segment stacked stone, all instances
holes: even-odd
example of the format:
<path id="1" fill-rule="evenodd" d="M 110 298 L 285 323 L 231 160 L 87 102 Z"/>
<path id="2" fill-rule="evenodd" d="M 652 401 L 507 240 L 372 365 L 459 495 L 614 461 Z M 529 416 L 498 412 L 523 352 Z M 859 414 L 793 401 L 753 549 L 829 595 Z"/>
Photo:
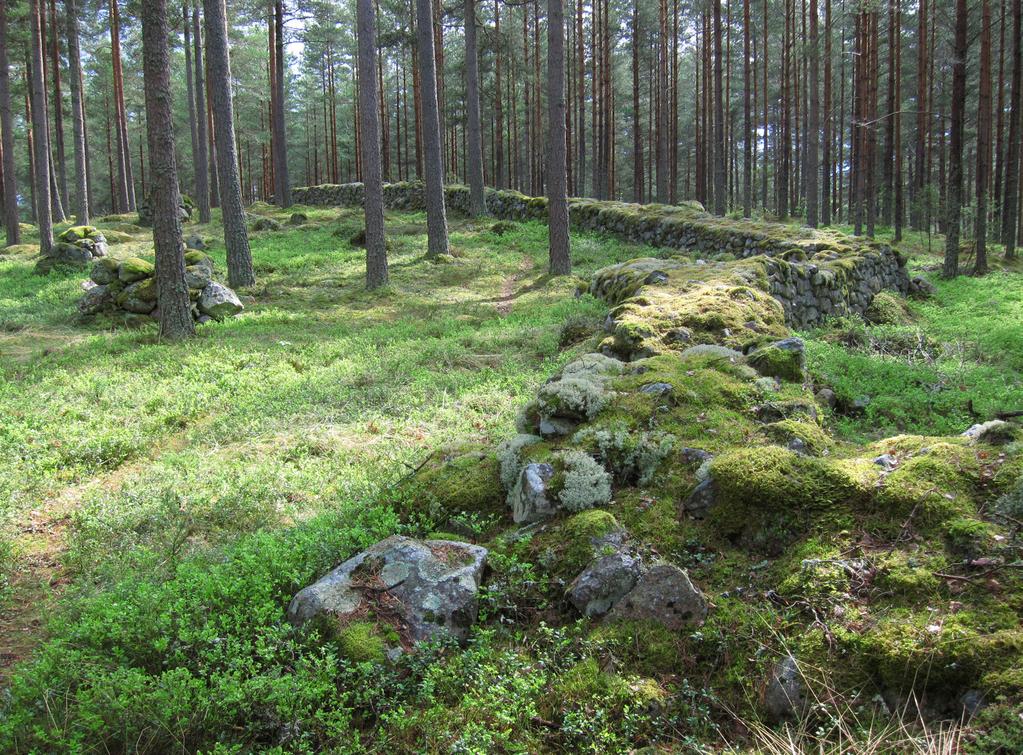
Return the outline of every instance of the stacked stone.
<path id="1" fill-rule="evenodd" d="M 50 253 L 39 260 L 35 267 L 36 273 L 46 275 L 55 267 L 60 266 L 83 269 L 96 259 L 106 257 L 108 250 L 107 240 L 99 230 L 92 226 L 75 226 L 61 233 L 52 247 Z"/>
<path id="2" fill-rule="evenodd" d="M 155 267 L 152 262 L 136 257 L 120 261 L 106 256 L 94 263 L 90 273 L 90 280 L 85 283 L 86 292 L 78 303 L 79 312 L 84 315 L 103 313 L 122 315 L 132 324 L 141 324 L 146 318 L 159 319 Z M 214 268 L 212 260 L 203 252 L 192 250 L 186 252 L 186 282 L 189 288 L 192 317 L 200 324 L 214 319 L 219 320 L 240 313 L 244 308 L 234 291 L 213 280 Z"/>

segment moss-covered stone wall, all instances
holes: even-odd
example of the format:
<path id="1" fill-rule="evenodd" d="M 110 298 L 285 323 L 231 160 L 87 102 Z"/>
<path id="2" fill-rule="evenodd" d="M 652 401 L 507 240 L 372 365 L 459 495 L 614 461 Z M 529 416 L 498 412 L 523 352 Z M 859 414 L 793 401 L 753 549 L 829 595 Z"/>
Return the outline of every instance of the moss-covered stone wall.
<path id="1" fill-rule="evenodd" d="M 590 291 L 617 305 L 654 277 L 682 268 L 694 261 L 709 265 L 747 258 L 761 287 L 781 304 L 787 324 L 799 328 L 813 325 L 831 315 L 865 312 L 877 292 L 887 288 L 905 292 L 909 284 L 904 259 L 887 244 L 848 237 L 838 233 L 778 224 L 715 217 L 705 212 L 700 203 L 688 202 L 678 206 L 634 204 L 573 198 L 570 202 L 570 217 L 574 228 L 615 234 L 629 240 L 683 253 L 688 257 L 645 260 L 638 267 L 633 261 L 611 270 L 596 279 Z M 547 198 L 529 197 L 516 191 L 487 189 L 488 212 L 502 220 L 546 220 Z M 295 201 L 307 205 L 361 206 L 363 199 L 362 183 L 297 188 L 294 193 Z M 425 208 L 422 184 L 406 182 L 384 185 L 384 203 L 390 209 L 420 210 Z M 446 188 L 448 206 L 463 212 L 468 210 L 469 188 L 456 185 Z"/>

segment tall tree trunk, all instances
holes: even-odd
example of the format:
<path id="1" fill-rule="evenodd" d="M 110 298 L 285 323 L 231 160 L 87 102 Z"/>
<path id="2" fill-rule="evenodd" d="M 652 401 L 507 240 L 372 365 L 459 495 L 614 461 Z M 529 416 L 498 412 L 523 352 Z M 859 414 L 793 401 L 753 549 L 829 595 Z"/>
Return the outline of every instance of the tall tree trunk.
<path id="1" fill-rule="evenodd" d="M 178 210 L 180 197 L 175 155 L 170 64 L 168 41 L 170 33 L 167 14 L 166 0 L 146 0 L 141 7 L 146 111 L 148 127 L 148 142 L 152 179 L 152 205 L 156 268 L 157 302 L 161 336 L 174 341 L 192 336 L 195 330 L 186 280 L 181 221 Z"/>
<path id="2" fill-rule="evenodd" d="M 721 7 L 721 0 L 715 0 L 713 9 L 714 17 L 714 142 L 714 214 L 724 216 L 727 204 L 726 187 L 726 152 L 724 111 L 723 65 Z"/>
<path id="3" fill-rule="evenodd" d="M 769 153 L 768 146 L 769 124 L 769 104 L 770 100 L 768 86 L 769 60 L 768 29 L 769 11 L 768 0 L 763 0 L 763 43 L 762 47 L 763 65 L 763 85 L 762 89 L 763 105 L 763 120 L 762 124 L 763 138 L 763 168 L 761 172 L 761 207 L 766 211 L 768 204 L 768 177 Z"/>
<path id="4" fill-rule="evenodd" d="M 288 172 L 287 139 L 285 117 L 285 81 L 283 0 L 274 0 L 274 10 L 273 23 L 275 31 L 274 39 L 275 47 L 275 74 L 273 78 L 275 90 L 273 101 L 273 136 L 272 141 L 274 169 L 274 200 L 279 207 L 286 208 L 292 205 L 290 182 Z"/>
<path id="5" fill-rule="evenodd" d="M 418 53 L 421 82 L 425 186 L 428 234 L 428 257 L 433 258 L 448 253 L 448 240 L 445 208 L 443 159 L 437 96 L 436 61 L 434 51 L 433 13 L 431 0 L 416 0 Z"/>
<path id="6" fill-rule="evenodd" d="M 233 98 L 228 38 L 226 0 L 203 0 L 207 59 L 210 77 L 210 106 L 217 125 L 215 135 L 222 210 L 229 282 L 232 287 L 252 286 L 255 280 L 242 199 L 235 132 Z"/>
<path id="7" fill-rule="evenodd" d="M 916 70 L 917 84 L 916 107 L 917 111 L 915 141 L 915 172 L 913 188 L 914 205 L 912 215 L 912 225 L 919 230 L 923 230 L 928 221 L 929 213 L 924 206 L 927 179 L 926 166 L 927 160 L 928 128 L 930 120 L 928 90 L 928 55 L 927 32 L 928 0 L 920 0 L 917 12 L 918 18 L 917 45 L 917 66 Z"/>
<path id="8" fill-rule="evenodd" d="M 548 0 L 548 60 L 547 75 L 549 131 L 548 146 L 548 172 L 547 181 L 549 228 L 549 252 L 550 272 L 554 275 L 570 275 L 572 266 L 570 254 L 569 217 L 567 197 L 566 110 L 564 87 L 565 71 L 565 53 L 563 0 Z"/>
<path id="9" fill-rule="evenodd" d="M 895 67 L 895 73 L 896 109 L 894 115 L 894 208 L 894 241 L 898 242 L 902 240 L 903 225 L 905 213 L 904 202 L 903 174 L 902 143 L 902 72 L 901 59 L 902 49 L 900 32 L 896 46 Z M 896 27 L 901 33 L 901 23 L 902 15 L 901 8 L 897 9 Z"/>
<path id="10" fill-rule="evenodd" d="M 199 211 L 199 223 L 206 224 L 211 222 L 209 183 L 209 168 L 207 127 L 208 125 L 205 99 L 206 81 L 202 47 L 202 37 L 199 19 L 199 7 L 197 3 L 192 9 L 192 18 L 195 76 L 194 90 L 195 96 L 196 143 L 197 153 L 195 161 L 196 169 L 195 183 L 196 187 L 196 201 Z"/>
<path id="11" fill-rule="evenodd" d="M 981 7 L 982 19 L 978 100 L 979 111 L 977 121 L 976 223 L 975 228 L 976 247 L 975 274 L 983 274 L 987 272 L 987 202 L 991 164 L 991 134 L 992 130 L 991 115 L 991 17 L 989 0 L 982 0 Z"/>
<path id="12" fill-rule="evenodd" d="M 1014 258 L 1019 229 L 1020 149 L 1021 109 L 1023 105 L 1021 101 L 1023 82 L 1023 29 L 1021 29 L 1022 4 L 1021 0 L 1013 0 L 1013 22 L 1012 81 L 1010 89 L 1010 107 L 1008 120 L 1007 153 L 1005 173 L 1005 183 L 1001 219 L 1002 224 L 1001 236 L 1005 249 L 1005 256 L 1009 259 Z"/>
<path id="13" fill-rule="evenodd" d="M 820 172 L 822 191 L 820 205 L 820 223 L 825 226 L 830 225 L 831 219 L 832 191 L 831 192 L 832 132 L 833 117 L 832 112 L 832 28 L 831 0 L 825 0 L 824 62 L 823 103 L 823 131 L 821 168 Z"/>
<path id="14" fill-rule="evenodd" d="M 121 212 L 131 211 L 135 209 L 133 180 L 131 174 L 131 160 L 129 151 L 123 89 L 123 70 L 121 58 L 120 35 L 118 0 L 109 0 L 110 18 L 110 30 L 114 99 L 114 114 L 117 168 L 118 173 L 116 185 L 116 207 Z"/>
<path id="15" fill-rule="evenodd" d="M 464 10 L 465 16 L 466 70 L 467 154 L 465 162 L 470 192 L 469 214 L 474 218 L 486 214 L 486 205 L 484 188 L 482 142 L 480 103 L 476 11 L 475 0 L 465 0 Z"/>
<path id="16" fill-rule="evenodd" d="M 362 130 L 361 144 L 364 192 L 364 206 L 366 229 L 366 276 L 367 288 L 372 290 L 387 284 L 388 274 L 384 230 L 384 217 L 379 115 L 377 77 L 374 73 L 376 53 L 376 24 L 374 0 L 357 0 L 358 52 L 361 75 L 358 81 L 359 114 Z"/>
<path id="17" fill-rule="evenodd" d="M 632 84 L 633 106 L 633 198 L 636 203 L 643 203 L 645 195 L 644 182 L 643 138 L 641 127 L 640 112 L 639 37 L 639 8 L 638 3 L 633 6 L 632 29 Z"/>
<path id="18" fill-rule="evenodd" d="M 495 20 L 495 81 L 494 104 L 494 122 L 495 130 L 494 147 L 495 187 L 499 189 L 505 188 L 504 141 L 502 102 L 502 51 L 504 46 L 502 41 L 500 25 L 500 0 L 494 0 Z"/>
<path id="19" fill-rule="evenodd" d="M 187 104 L 189 117 L 190 137 L 193 174 L 193 184 L 192 188 L 194 195 L 198 195 L 198 183 L 199 175 L 197 129 L 195 103 L 195 78 L 193 74 L 191 32 L 191 13 L 188 1 L 182 5 L 182 11 L 184 42 L 185 70 Z"/>
<path id="20" fill-rule="evenodd" d="M 820 119 L 818 94 L 819 89 L 818 12 L 817 0 L 809 0 L 808 97 L 808 119 L 805 137 L 806 155 L 804 174 L 806 181 L 806 222 L 809 227 L 814 228 L 818 227 L 819 209 L 819 143 L 819 123 Z"/>
<path id="21" fill-rule="evenodd" d="M 952 64 L 953 72 L 950 133 L 948 187 L 945 211 L 945 224 L 946 244 L 943 275 L 950 278 L 958 275 L 960 224 L 963 184 L 963 159 L 964 119 L 966 103 L 966 60 L 968 53 L 968 11 L 967 0 L 956 0 L 955 39 Z"/>
<path id="22" fill-rule="evenodd" d="M 663 204 L 669 202 L 668 110 L 666 100 L 668 80 L 667 0 L 660 0 L 658 20 L 657 75 L 657 97 L 656 154 L 657 165 L 656 186 L 656 202 Z"/>
<path id="23" fill-rule="evenodd" d="M 751 101 L 751 53 L 750 0 L 743 0 L 743 138 L 744 151 L 743 156 L 743 215 L 748 219 L 752 214 L 752 179 L 753 157 L 753 139 Z"/>
<path id="24" fill-rule="evenodd" d="M 85 115 L 82 89 L 78 10 L 76 0 L 65 0 L 68 46 L 70 84 L 72 97 L 72 113 L 74 140 L 75 182 L 76 189 L 75 200 L 75 208 L 76 222 L 80 225 L 87 225 L 90 221 L 88 167 L 85 136 Z"/>
<path id="25" fill-rule="evenodd" d="M 62 80 L 61 74 L 59 42 L 60 36 L 60 29 L 57 19 L 56 4 L 55 0 L 50 0 L 51 65 L 53 90 L 54 138 L 55 145 L 56 159 L 55 167 L 60 200 L 63 207 L 69 205 L 64 128 Z"/>
<path id="26" fill-rule="evenodd" d="M 2 152 L 3 170 L 4 222 L 6 230 L 6 242 L 8 246 L 20 243 L 20 236 L 18 202 L 18 188 L 16 176 L 13 133 L 13 122 L 10 98 L 10 83 L 7 30 L 7 0 L 0 0 L 0 132 Z"/>
<path id="27" fill-rule="evenodd" d="M 894 114 L 897 106 L 896 99 L 896 67 L 895 63 L 898 47 L 902 40 L 897 31 L 896 23 L 898 16 L 898 0 L 890 0 L 888 11 L 888 44 L 886 113 L 882 162 L 882 224 L 892 225 L 894 205 Z"/>
<path id="28" fill-rule="evenodd" d="M 53 246 L 52 215 L 50 185 L 50 169 L 49 140 L 45 103 L 44 60 L 41 15 L 45 10 L 41 7 L 45 0 L 31 0 L 30 13 L 31 17 L 30 24 L 31 39 L 30 44 L 31 67 L 30 83 L 31 117 L 33 137 L 34 178 L 36 214 L 40 243 L 40 251 L 43 256 L 49 256 Z"/>

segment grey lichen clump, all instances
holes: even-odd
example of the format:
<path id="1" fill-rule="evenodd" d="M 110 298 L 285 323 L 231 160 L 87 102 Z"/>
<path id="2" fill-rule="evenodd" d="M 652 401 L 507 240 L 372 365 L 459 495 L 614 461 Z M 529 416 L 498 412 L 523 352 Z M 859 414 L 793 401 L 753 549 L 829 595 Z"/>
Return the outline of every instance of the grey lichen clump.
<path id="1" fill-rule="evenodd" d="M 567 435 L 580 422 L 592 419 L 602 410 L 608 397 L 606 385 L 609 379 L 622 373 L 625 366 L 620 360 L 594 353 L 585 355 L 566 366 L 559 375 L 547 382 L 540 390 L 536 400 L 524 409 L 519 421 L 519 429 L 524 432 L 537 432 L 544 437 Z"/>
<path id="2" fill-rule="evenodd" d="M 157 290 L 154 264 L 148 260 L 136 257 L 121 260 L 105 257 L 95 262 L 84 285 L 85 293 L 78 303 L 78 311 L 86 317 L 101 313 L 120 315 L 130 324 L 139 324 L 147 318 L 158 319 L 157 302 Z M 214 271 L 213 261 L 203 252 L 191 250 L 185 253 L 186 269 L 186 283 L 189 289 L 192 316 L 199 323 L 226 318 L 240 313 L 244 307 L 234 291 L 213 279 Z"/>

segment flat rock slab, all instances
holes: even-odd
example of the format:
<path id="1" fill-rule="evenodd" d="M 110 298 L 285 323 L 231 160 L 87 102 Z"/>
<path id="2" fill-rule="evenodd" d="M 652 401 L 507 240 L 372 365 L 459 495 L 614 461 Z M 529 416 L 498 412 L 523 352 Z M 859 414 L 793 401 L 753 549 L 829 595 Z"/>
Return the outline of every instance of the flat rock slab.
<path id="1" fill-rule="evenodd" d="M 401 536 L 392 536 L 351 558 L 313 584 L 301 590 L 293 599 L 288 609 L 288 618 L 294 625 L 301 625 L 317 616 L 326 615 L 344 623 L 370 612 L 393 617 L 399 624 L 399 633 L 416 642 L 446 635 L 464 641 L 477 616 L 477 593 L 487 555 L 485 548 L 462 542 L 439 540 L 420 541 Z"/>
<path id="2" fill-rule="evenodd" d="M 703 594 L 691 581 L 686 571 L 674 565 L 663 563 L 652 566 L 639 580 L 635 587 L 617 602 L 609 614 L 611 618 L 625 620 L 651 620 L 659 622 L 669 629 L 676 630 L 702 624 L 708 612 L 708 604 Z"/>

